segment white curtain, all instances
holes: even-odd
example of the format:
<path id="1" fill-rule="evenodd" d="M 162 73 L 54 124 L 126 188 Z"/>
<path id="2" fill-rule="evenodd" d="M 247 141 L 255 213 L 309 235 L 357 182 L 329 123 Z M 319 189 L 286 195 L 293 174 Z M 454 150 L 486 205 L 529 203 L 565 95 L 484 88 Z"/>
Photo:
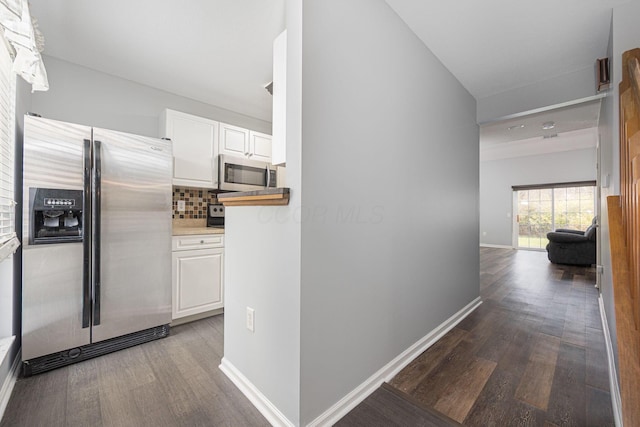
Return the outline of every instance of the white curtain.
<path id="1" fill-rule="evenodd" d="M 44 45 L 44 39 L 37 27 L 37 23 L 31 16 L 27 0 L 0 0 L 0 26 L 4 33 L 4 37 L 14 52 L 13 68 L 14 72 L 22 77 L 32 85 L 32 91 L 45 91 L 49 88 L 47 76 L 41 55 Z"/>

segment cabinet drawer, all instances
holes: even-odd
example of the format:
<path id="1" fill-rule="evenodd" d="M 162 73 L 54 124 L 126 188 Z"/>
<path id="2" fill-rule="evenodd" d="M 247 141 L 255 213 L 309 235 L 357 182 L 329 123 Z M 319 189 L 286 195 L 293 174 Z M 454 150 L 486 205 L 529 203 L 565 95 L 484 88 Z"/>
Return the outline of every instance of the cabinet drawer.
<path id="1" fill-rule="evenodd" d="M 224 235 L 217 234 L 215 235 L 201 235 L 179 236 L 174 236 L 172 240 L 172 251 L 199 249 L 224 247 Z"/>

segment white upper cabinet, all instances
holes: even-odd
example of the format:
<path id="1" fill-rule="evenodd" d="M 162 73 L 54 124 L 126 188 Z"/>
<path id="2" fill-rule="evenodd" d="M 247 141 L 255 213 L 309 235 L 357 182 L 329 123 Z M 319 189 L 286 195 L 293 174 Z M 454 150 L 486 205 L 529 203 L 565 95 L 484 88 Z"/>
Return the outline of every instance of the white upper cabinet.
<path id="1" fill-rule="evenodd" d="M 223 154 L 246 158 L 271 163 L 271 135 L 260 133 L 236 126 L 223 123 L 220 123 L 219 132 L 219 154 Z"/>
<path id="2" fill-rule="evenodd" d="M 250 150 L 249 157 L 254 160 L 257 160 L 266 162 L 271 163 L 272 145 L 272 139 L 271 135 L 269 135 L 253 131 L 250 131 L 249 136 L 250 146 Z"/>
<path id="3" fill-rule="evenodd" d="M 218 132 L 219 122 L 167 109 L 163 113 L 161 120 L 161 134 L 172 140 L 174 161 L 173 174 L 173 185 L 179 185 L 195 187 L 213 188 L 218 186 L 217 162 Z"/>
<path id="4" fill-rule="evenodd" d="M 273 135 L 272 154 L 272 164 L 284 166 L 286 163 L 286 112 L 287 108 L 286 104 L 287 82 L 286 70 L 287 64 L 287 33 L 286 30 L 274 40 L 273 51 L 273 97 L 272 130 Z"/>
<path id="5" fill-rule="evenodd" d="M 219 141 L 219 154 L 224 154 L 238 156 L 247 157 L 249 153 L 249 130 L 239 127 L 223 123 L 220 123 L 219 134 L 220 132 Z"/>
<path id="6" fill-rule="evenodd" d="M 174 161 L 173 170 L 173 185 L 204 188 L 218 188 L 218 155 L 223 154 L 271 163 L 272 145 L 272 139 L 270 135 L 223 123 L 209 119 L 168 109 L 162 113 L 160 120 L 160 134 L 172 140 Z"/>

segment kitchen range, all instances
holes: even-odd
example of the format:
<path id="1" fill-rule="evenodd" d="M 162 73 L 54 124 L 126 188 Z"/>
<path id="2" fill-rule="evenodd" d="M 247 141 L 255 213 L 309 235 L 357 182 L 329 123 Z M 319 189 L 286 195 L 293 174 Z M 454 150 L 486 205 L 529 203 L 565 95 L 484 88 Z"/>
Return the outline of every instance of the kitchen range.
<path id="1" fill-rule="evenodd" d="M 219 203 L 207 203 L 207 227 L 213 227 L 223 229 L 224 227 L 224 217 L 225 219 L 224 210 L 224 206 Z"/>
<path id="2" fill-rule="evenodd" d="M 23 186 L 23 316 L 22 355 L 24 375 L 30 375 L 166 336 L 171 322 L 171 181 L 172 147 L 169 141 L 27 116 L 24 131 Z"/>

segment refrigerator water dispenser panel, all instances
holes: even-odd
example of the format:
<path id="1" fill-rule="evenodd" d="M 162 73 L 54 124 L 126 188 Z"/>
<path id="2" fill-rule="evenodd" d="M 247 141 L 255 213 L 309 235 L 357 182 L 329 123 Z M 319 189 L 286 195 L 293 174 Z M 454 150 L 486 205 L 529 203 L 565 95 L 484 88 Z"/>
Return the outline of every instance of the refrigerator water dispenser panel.
<path id="1" fill-rule="evenodd" d="M 78 190 L 35 188 L 29 188 L 30 197 L 31 231 L 29 238 L 29 244 L 49 244 L 73 242 L 79 242 L 83 240 L 82 234 L 83 190 Z"/>

